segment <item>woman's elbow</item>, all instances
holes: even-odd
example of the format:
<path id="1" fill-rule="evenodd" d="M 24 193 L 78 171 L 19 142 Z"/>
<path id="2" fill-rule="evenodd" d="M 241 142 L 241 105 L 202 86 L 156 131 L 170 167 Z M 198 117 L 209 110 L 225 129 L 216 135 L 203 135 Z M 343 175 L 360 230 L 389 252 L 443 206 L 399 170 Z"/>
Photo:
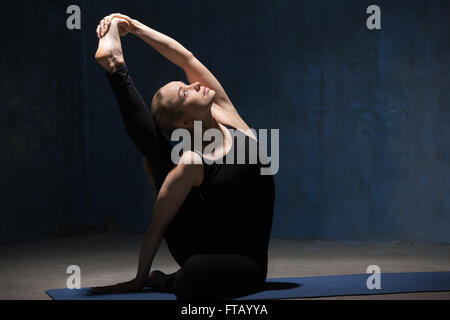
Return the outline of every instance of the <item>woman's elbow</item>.
<path id="1" fill-rule="evenodd" d="M 180 63 L 180 67 L 184 69 L 186 65 L 188 65 L 193 58 L 194 60 L 194 56 L 192 52 L 188 50 L 186 50 L 186 51 L 182 56 L 182 62 Z"/>

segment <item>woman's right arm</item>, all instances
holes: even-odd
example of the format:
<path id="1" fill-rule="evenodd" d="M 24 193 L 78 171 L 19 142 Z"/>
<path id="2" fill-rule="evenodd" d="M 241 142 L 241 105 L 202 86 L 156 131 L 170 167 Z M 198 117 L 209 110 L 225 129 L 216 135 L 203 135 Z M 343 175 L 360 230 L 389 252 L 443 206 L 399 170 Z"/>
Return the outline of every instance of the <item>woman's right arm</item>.
<path id="1" fill-rule="evenodd" d="M 199 61 L 192 52 L 187 49 L 177 41 L 172 38 L 149 27 L 140 22 L 125 15 L 119 14 L 112 14 L 106 18 L 106 25 L 114 18 L 119 18 L 128 21 L 130 27 L 127 31 L 139 37 L 151 46 L 163 56 L 176 65 L 183 69 L 190 83 L 194 83 L 198 82 L 203 86 L 208 87 L 216 92 L 215 102 L 223 111 L 227 111 L 230 117 L 235 119 L 239 126 L 242 126 L 241 122 L 243 122 L 221 84 L 208 68 Z M 106 27 L 104 31 L 108 29 Z"/>
<path id="2" fill-rule="evenodd" d="M 241 127 L 247 127 L 235 108 L 223 87 L 214 75 L 202 62 L 198 60 L 196 56 L 177 41 L 143 24 L 136 20 L 130 20 L 134 27 L 131 32 L 149 44 L 162 55 L 173 63 L 183 69 L 189 82 L 194 83 L 199 82 L 201 86 L 205 86 L 215 91 L 216 95 L 214 101 L 223 111 L 227 112 L 227 118 L 235 119 L 233 125 Z"/>
<path id="3" fill-rule="evenodd" d="M 186 62 L 193 54 L 188 50 L 176 40 L 170 37 L 147 26 L 136 20 L 132 20 L 132 25 L 133 27 L 131 33 L 137 36 L 143 40 L 151 46 L 163 56 L 173 63 L 182 69 Z"/>
<path id="4" fill-rule="evenodd" d="M 101 38 L 108 32 L 111 21 L 115 18 L 119 18 L 127 21 L 130 26 L 122 26 L 120 34 L 122 37 L 128 33 L 136 35 L 146 42 L 162 55 L 173 63 L 182 68 L 186 61 L 191 57 L 192 53 L 174 39 L 147 26 L 138 21 L 120 13 L 114 13 L 101 20 L 99 27 L 97 30 L 98 37 Z"/>

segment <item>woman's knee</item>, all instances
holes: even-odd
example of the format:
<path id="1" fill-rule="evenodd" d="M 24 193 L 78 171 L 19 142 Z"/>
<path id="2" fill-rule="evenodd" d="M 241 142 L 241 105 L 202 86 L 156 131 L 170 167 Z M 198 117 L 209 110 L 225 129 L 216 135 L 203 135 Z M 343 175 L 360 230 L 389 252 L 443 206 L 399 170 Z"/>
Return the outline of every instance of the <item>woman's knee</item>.
<path id="1" fill-rule="evenodd" d="M 173 284 L 175 291 L 187 290 L 185 289 L 190 288 L 198 287 L 206 276 L 204 270 L 205 265 L 204 261 L 204 257 L 200 255 L 196 255 L 191 257 L 187 259 L 183 265 L 178 271 L 175 276 Z"/>
<path id="2" fill-rule="evenodd" d="M 199 283 L 201 280 L 201 271 L 200 273 L 201 266 L 199 263 L 199 258 L 192 257 L 187 259 L 181 268 L 176 273 L 172 283 L 173 291 L 179 301 L 180 300 L 195 299 L 199 298 L 197 292 L 202 285 Z"/>
<path id="3" fill-rule="evenodd" d="M 260 290 L 266 278 L 262 276 L 260 266 L 246 257 L 234 255 L 196 255 L 189 258 L 180 269 L 175 276 L 173 283 L 173 290 L 178 299 L 182 300 L 191 299 L 225 299 L 242 296 Z"/>

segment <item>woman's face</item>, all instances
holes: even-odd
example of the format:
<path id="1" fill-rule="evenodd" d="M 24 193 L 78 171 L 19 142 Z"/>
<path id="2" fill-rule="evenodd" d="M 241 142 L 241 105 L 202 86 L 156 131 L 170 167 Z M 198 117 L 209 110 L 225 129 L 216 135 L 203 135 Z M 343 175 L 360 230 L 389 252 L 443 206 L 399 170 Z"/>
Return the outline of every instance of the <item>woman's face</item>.
<path id="1" fill-rule="evenodd" d="M 183 110 L 185 114 L 195 119 L 199 115 L 203 114 L 211 108 L 216 92 L 206 87 L 202 86 L 198 83 L 194 83 L 190 85 L 180 81 L 174 81 L 161 88 L 161 93 L 165 99 L 169 99 L 170 103 L 176 105 Z"/>

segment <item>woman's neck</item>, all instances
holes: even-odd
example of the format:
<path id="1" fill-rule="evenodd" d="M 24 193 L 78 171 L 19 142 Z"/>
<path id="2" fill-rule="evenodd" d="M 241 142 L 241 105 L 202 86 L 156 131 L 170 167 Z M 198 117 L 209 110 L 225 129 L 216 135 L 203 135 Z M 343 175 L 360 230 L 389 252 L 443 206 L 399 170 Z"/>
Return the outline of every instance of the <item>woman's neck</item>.
<path id="1" fill-rule="evenodd" d="M 202 121 L 202 127 L 204 132 L 210 129 L 216 129 L 220 130 L 220 127 L 218 123 L 214 117 L 212 116 L 211 109 L 209 109 L 207 113 L 206 113 L 201 121 Z"/>
<path id="2" fill-rule="evenodd" d="M 202 136 L 203 138 L 205 132 L 210 129 L 215 129 L 219 130 L 222 134 L 223 138 L 223 143 L 224 147 L 225 145 L 226 140 L 223 132 L 217 120 L 212 116 L 211 109 L 209 109 L 207 113 L 206 113 L 198 120 L 202 122 Z M 203 141 L 203 149 L 207 146 L 212 142 L 210 141 Z"/>

